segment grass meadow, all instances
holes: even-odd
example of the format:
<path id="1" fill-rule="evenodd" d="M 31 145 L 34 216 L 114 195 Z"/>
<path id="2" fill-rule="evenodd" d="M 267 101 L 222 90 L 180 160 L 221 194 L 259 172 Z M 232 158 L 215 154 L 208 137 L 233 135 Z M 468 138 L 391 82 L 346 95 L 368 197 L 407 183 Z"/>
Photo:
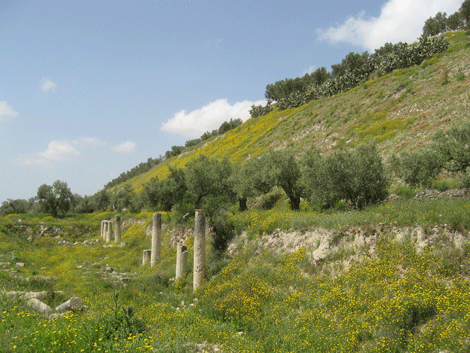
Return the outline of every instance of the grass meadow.
<path id="1" fill-rule="evenodd" d="M 178 225 L 171 213 L 163 214 L 163 239 L 161 256 L 155 267 L 142 266 L 142 251 L 151 247 L 148 232 L 152 217 L 152 212 L 122 215 L 124 246 L 104 247 L 99 235 L 101 218 L 112 219 L 113 213 L 73 216 L 63 219 L 53 219 L 47 216 L 11 215 L 0 220 L 0 262 L 7 263 L 0 272 L 2 291 L 47 291 L 42 300 L 53 307 L 74 296 L 82 298 L 86 309 L 52 320 L 30 308 L 19 295 L 0 294 L 0 347 L 2 352 L 363 352 L 467 352 L 470 348 L 470 244 L 467 237 L 470 224 L 470 199 L 464 198 L 420 199 L 411 197 L 388 201 L 356 212 L 339 207 L 324 213 L 305 203 L 300 212 L 290 212 L 286 198 L 280 198 L 269 211 L 256 206 L 242 213 L 233 208 L 230 214 L 239 232 L 234 245 L 235 250 L 220 257 L 213 256 L 210 235 L 207 239 L 206 281 L 195 293 L 192 289 L 192 236 L 184 241 L 188 248 L 188 271 L 184 277 L 175 281 L 176 250 L 172 236 L 174 227 L 192 227 L 193 218 Z M 340 230 L 356 225 L 372 237 L 376 224 L 390 224 L 397 226 L 441 227 L 449 230 L 423 248 L 416 248 L 416 239 L 405 234 L 400 239 L 386 232 L 374 242 L 358 247 L 341 247 L 321 261 L 311 261 L 311 247 L 281 252 L 258 245 L 274 231 L 301 231 L 317 227 Z M 448 234 L 460 234 L 459 245 Z M 59 244 L 60 240 L 70 240 L 78 245 Z M 14 267 L 17 262 L 25 263 L 25 267 Z M 355 239 L 344 239 L 343 245 Z"/>

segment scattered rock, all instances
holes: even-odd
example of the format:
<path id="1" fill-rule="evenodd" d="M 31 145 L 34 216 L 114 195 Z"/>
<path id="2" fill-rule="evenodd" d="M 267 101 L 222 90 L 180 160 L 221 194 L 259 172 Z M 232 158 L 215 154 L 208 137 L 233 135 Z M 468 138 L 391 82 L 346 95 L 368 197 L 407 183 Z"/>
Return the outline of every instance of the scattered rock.
<path id="1" fill-rule="evenodd" d="M 16 262 L 15 267 L 19 268 L 22 267 L 20 268 L 25 267 L 25 264 L 23 263 L 17 263 Z"/>
<path id="2" fill-rule="evenodd" d="M 5 295 L 10 296 L 18 296 L 24 299 L 36 299 L 40 297 L 46 296 L 48 293 L 47 291 L 35 292 L 15 291 L 11 291 L 9 292 L 3 292 Z M 54 294 L 64 294 L 64 292 L 62 291 L 54 291 Z"/>

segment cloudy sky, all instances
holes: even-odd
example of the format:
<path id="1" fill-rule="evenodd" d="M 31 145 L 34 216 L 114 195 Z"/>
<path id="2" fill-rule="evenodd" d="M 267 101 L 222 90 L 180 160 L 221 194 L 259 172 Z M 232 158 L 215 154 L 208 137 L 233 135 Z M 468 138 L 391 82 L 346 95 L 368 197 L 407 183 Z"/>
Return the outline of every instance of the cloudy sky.
<path id="1" fill-rule="evenodd" d="M 297 77 L 324 65 L 328 69 L 350 52 L 372 51 L 387 42 L 414 41 L 420 36 L 425 20 L 440 11 L 452 14 L 460 7 L 462 0 L 393 0 L 323 1 L 315 0 L 263 1 L 194 1 L 172 0 L 138 1 L 0 0 L 0 200 L 34 197 L 40 184 L 51 184 L 56 180 L 66 181 L 74 194 L 90 195 L 100 190 L 107 182 L 149 158 L 161 155 L 173 145 L 183 145 L 186 140 L 198 137 L 231 118 L 248 119 L 250 105 L 263 103 L 266 85 L 287 77 Z"/>

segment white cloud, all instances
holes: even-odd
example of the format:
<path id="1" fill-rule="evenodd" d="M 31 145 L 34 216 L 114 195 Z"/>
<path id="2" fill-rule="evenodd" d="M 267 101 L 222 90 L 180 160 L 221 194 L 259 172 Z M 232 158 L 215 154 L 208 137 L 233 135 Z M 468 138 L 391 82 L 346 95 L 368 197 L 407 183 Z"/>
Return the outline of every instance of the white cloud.
<path id="1" fill-rule="evenodd" d="M 38 153 L 42 157 L 48 159 L 52 161 L 64 161 L 80 155 L 80 153 L 67 141 L 53 141 L 48 144 L 47 151 Z"/>
<path id="2" fill-rule="evenodd" d="M 117 152 L 127 153 L 131 153 L 132 152 L 136 149 L 136 145 L 135 143 L 130 141 L 126 141 L 126 142 L 120 144 L 113 147 L 112 149 Z"/>
<path id="3" fill-rule="evenodd" d="M 55 91 L 57 84 L 52 81 L 48 78 L 43 78 L 41 81 L 41 89 L 46 92 L 50 90 L 51 90 Z"/>
<path id="4" fill-rule="evenodd" d="M 55 140 L 49 143 L 46 151 L 34 153 L 27 155 L 21 156 L 16 159 L 16 163 L 20 165 L 39 165 L 49 167 L 55 162 L 64 162 L 81 156 L 79 150 L 91 147 L 93 148 L 104 144 L 106 143 L 97 138 L 80 138 L 72 141 L 66 140 L 58 141 L 60 140 Z"/>
<path id="5" fill-rule="evenodd" d="M 100 139 L 95 137 L 94 138 L 90 138 L 84 137 L 86 138 L 75 139 L 77 140 L 72 141 L 73 145 L 80 149 L 89 148 L 94 148 L 103 145 L 107 144 L 106 143 Z"/>
<path id="6" fill-rule="evenodd" d="M 199 137 L 207 131 L 219 128 L 222 123 L 231 119 L 241 119 L 245 121 L 250 118 L 249 111 L 252 105 L 265 105 L 267 101 L 263 100 L 254 102 L 246 100 L 242 102 L 238 102 L 231 106 L 226 99 L 220 99 L 187 114 L 184 109 L 177 113 L 170 119 L 166 122 L 162 123 L 161 130 L 169 132 L 176 133 L 189 137 Z"/>
<path id="7" fill-rule="evenodd" d="M 1 121 L 2 117 L 9 116 L 13 117 L 18 115 L 19 114 L 15 111 L 14 111 L 13 107 L 9 106 L 6 101 L 0 101 L 0 119 Z"/>
<path id="8" fill-rule="evenodd" d="M 387 42 L 397 43 L 401 41 L 410 43 L 415 41 L 421 36 L 423 27 L 425 22 L 429 17 L 433 17 L 439 12 L 447 12 L 448 15 L 452 14 L 458 10 L 463 0 L 388 0 L 382 7 L 379 17 L 367 17 L 365 11 L 360 12 L 356 17 L 352 16 L 347 19 L 343 24 L 328 28 L 327 30 L 319 29 L 317 31 L 319 40 L 327 40 L 333 43 L 344 42 L 362 47 L 372 52 L 382 46 Z"/>
<path id="9" fill-rule="evenodd" d="M 301 76 L 303 76 L 308 73 L 309 74 L 313 73 L 317 68 L 315 65 L 311 65 L 310 67 L 303 71 L 302 70 Z"/>

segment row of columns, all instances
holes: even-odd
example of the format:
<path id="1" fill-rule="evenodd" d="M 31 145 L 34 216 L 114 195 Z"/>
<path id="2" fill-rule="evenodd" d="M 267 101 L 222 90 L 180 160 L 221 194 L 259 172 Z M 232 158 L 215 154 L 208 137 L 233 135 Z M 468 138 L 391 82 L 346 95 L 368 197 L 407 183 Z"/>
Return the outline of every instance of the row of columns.
<path id="1" fill-rule="evenodd" d="M 101 222 L 101 236 L 105 241 L 106 242 L 110 242 L 111 240 L 112 233 L 113 229 L 113 221 L 103 220 Z M 120 215 L 115 215 L 114 220 L 114 241 L 117 242 L 121 241 L 121 224 Z"/>
<path id="2" fill-rule="evenodd" d="M 193 278 L 193 289 L 195 290 L 202 285 L 205 273 L 205 233 L 206 223 L 204 210 L 196 210 L 195 215 L 194 245 Z M 151 249 L 143 250 L 142 264 L 145 265 L 150 262 L 150 267 L 154 266 L 160 257 L 161 249 L 162 214 L 156 212 L 153 217 L 151 245 Z M 188 254 L 187 247 L 182 244 L 177 244 L 176 275 L 176 280 L 184 275 L 187 269 L 187 262 Z M 111 241 L 111 236 L 113 228 L 113 221 L 101 220 L 101 237 L 107 242 Z M 121 241 L 121 222 L 120 215 L 115 215 L 114 220 L 114 238 L 115 242 Z"/>
<path id="3" fill-rule="evenodd" d="M 202 285 L 205 274 L 205 233 L 206 223 L 204 210 L 196 210 L 195 217 L 194 246 L 193 275 L 193 290 L 195 290 Z M 161 213 L 154 213 L 153 217 L 151 249 L 143 250 L 142 264 L 145 265 L 150 261 L 150 267 L 153 267 L 156 263 L 160 256 L 161 248 Z M 187 264 L 188 254 L 187 247 L 180 243 L 177 246 L 176 271 L 176 279 L 183 277 L 187 269 Z"/>

